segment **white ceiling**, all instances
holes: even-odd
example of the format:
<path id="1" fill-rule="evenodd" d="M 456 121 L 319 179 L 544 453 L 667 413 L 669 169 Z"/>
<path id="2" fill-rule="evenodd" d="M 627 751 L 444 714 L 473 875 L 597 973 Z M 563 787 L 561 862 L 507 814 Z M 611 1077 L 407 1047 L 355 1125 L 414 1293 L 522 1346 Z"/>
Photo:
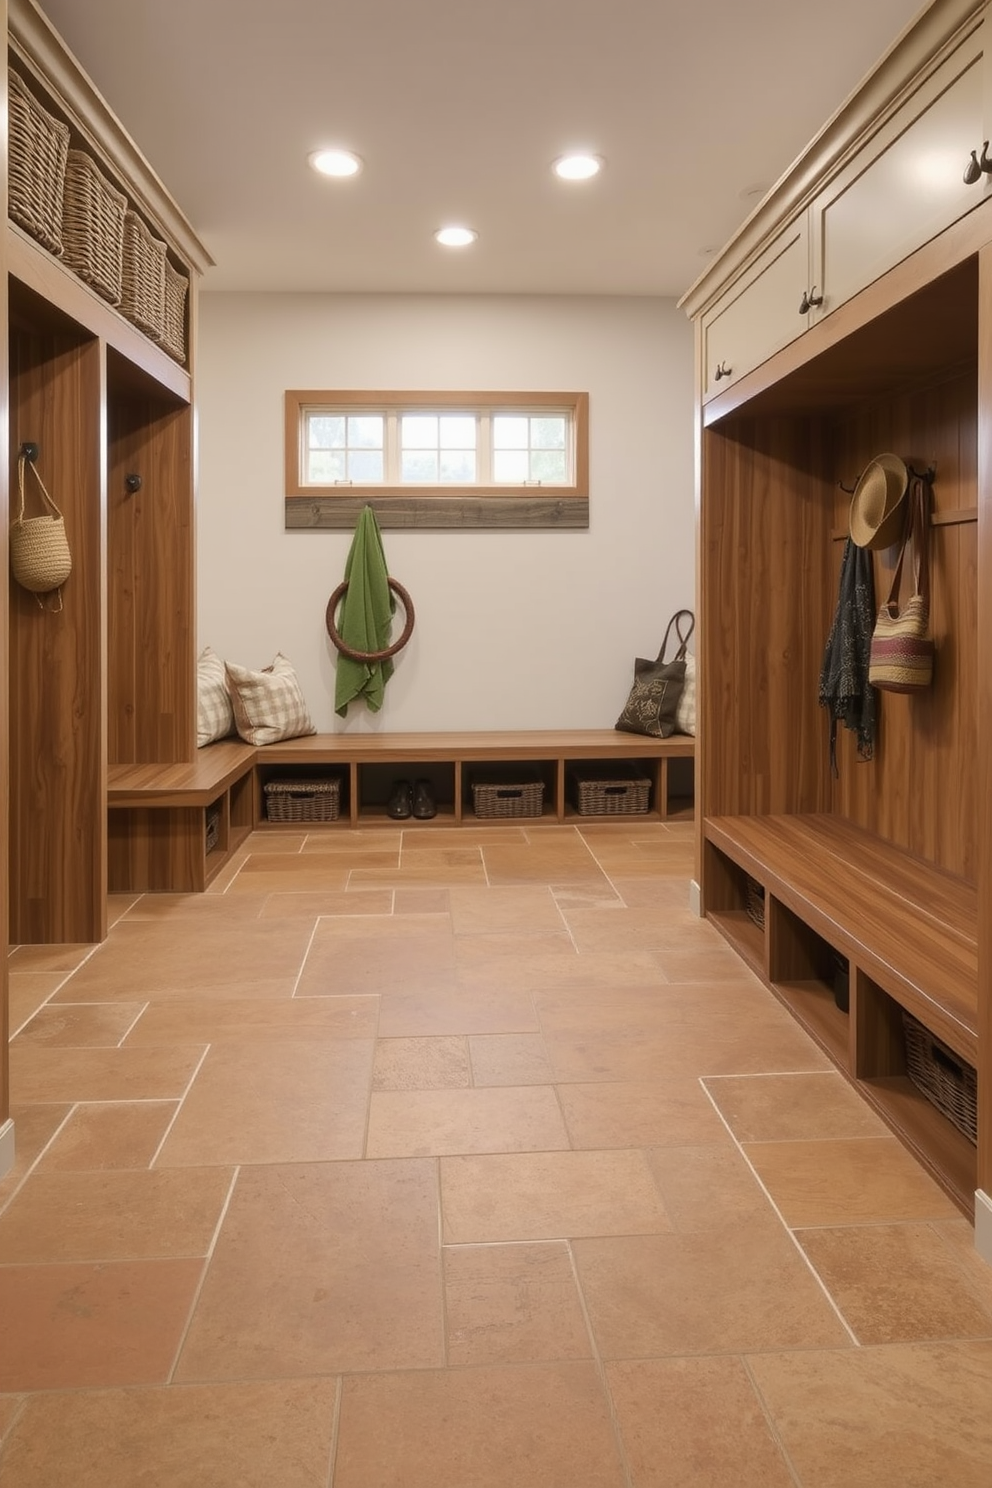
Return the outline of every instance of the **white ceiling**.
<path id="1" fill-rule="evenodd" d="M 39 0 L 46 13 L 186 213 L 216 262 L 205 289 L 680 295 L 757 202 L 753 187 L 772 185 L 922 6 L 918 0 L 666 0 L 218 0 Z M 307 152 L 326 144 L 345 144 L 365 159 L 362 175 L 345 183 L 322 180 L 307 167 Z M 564 185 L 549 174 L 551 159 L 576 146 L 604 155 L 607 168 L 593 183 Z M 436 246 L 432 230 L 450 220 L 465 221 L 480 232 L 478 244 L 459 253 Z"/>

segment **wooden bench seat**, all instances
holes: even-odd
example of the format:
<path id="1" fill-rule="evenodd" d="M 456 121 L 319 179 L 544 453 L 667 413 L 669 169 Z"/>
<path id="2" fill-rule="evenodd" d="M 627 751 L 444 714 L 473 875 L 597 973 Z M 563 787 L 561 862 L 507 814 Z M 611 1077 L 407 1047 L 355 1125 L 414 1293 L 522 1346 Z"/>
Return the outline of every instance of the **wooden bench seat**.
<path id="1" fill-rule="evenodd" d="M 492 732 L 316 734 L 258 748 L 229 739 L 202 748 L 192 763 L 118 765 L 108 771 L 109 880 L 112 891 L 202 891 L 252 829 L 264 823 L 264 786 L 275 779 L 336 776 L 343 782 L 341 821 L 346 825 L 396 824 L 385 815 L 377 769 L 438 775 L 441 785 L 437 825 L 462 822 L 473 765 L 536 765 L 545 782 L 545 819 L 561 822 L 572 810 L 568 800 L 568 770 L 583 763 L 633 762 L 651 782 L 652 817 L 666 821 L 671 813 L 669 761 L 694 759 L 695 740 L 682 734 L 663 739 L 604 730 Z M 677 811 L 687 815 L 692 806 L 680 795 Z"/>
<path id="2" fill-rule="evenodd" d="M 976 887 L 837 817 L 822 815 L 708 818 L 702 827 L 707 868 L 706 914 L 965 1212 L 973 1215 L 977 1149 L 968 1135 L 941 1110 L 937 1092 L 943 1079 L 955 1080 L 955 1105 L 963 1102 L 967 1079 L 960 1062 L 978 1068 L 978 907 Z M 905 1014 L 914 1017 L 929 1033 L 933 1073 L 913 1070 L 923 1089 L 911 1078 Z M 849 1012 L 839 998 L 836 953 L 847 959 Z M 764 889 L 763 912 L 759 917 L 747 884 L 748 876 Z M 940 1040 L 952 1053 L 941 1052 L 931 1041 Z"/>
<path id="3" fill-rule="evenodd" d="M 974 886 L 936 868 L 844 820 L 826 815 L 710 818 L 705 825 L 705 837 L 746 870 L 775 898 L 882 987 L 885 991 L 972 1064 L 977 1060 L 977 893 Z"/>

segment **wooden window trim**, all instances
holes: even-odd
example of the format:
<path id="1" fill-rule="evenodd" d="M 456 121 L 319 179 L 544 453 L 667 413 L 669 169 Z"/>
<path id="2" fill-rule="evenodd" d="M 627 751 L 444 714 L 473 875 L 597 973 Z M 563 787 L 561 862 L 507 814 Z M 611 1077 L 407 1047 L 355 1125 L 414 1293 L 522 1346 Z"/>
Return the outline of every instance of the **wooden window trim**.
<path id="1" fill-rule="evenodd" d="M 295 390 L 285 392 L 286 529 L 299 530 L 353 528 L 363 506 L 372 506 L 381 527 L 406 528 L 587 528 L 589 523 L 588 460 L 588 393 L 578 392 Z M 544 488 L 535 485 L 429 486 L 372 484 L 341 486 L 305 485 L 301 482 L 303 410 L 319 405 L 433 410 L 441 408 L 568 409 L 572 415 L 574 435 L 574 481 Z"/>

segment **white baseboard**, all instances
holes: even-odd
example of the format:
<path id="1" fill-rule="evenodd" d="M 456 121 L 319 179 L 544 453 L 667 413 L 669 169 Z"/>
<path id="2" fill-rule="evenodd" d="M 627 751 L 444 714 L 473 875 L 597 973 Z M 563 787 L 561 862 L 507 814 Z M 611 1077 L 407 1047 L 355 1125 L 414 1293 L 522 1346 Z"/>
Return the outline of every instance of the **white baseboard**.
<path id="1" fill-rule="evenodd" d="M 10 1172 L 13 1167 L 15 1156 L 15 1132 L 14 1123 L 11 1119 L 7 1119 L 0 1128 L 0 1179 L 2 1179 Z"/>
<path id="2" fill-rule="evenodd" d="M 992 1199 L 980 1189 L 976 1192 L 975 1217 L 975 1247 L 981 1257 L 992 1267 Z"/>
<path id="3" fill-rule="evenodd" d="M 691 879 L 689 889 L 689 908 L 697 917 L 701 917 L 701 894 L 700 887 L 697 881 Z"/>

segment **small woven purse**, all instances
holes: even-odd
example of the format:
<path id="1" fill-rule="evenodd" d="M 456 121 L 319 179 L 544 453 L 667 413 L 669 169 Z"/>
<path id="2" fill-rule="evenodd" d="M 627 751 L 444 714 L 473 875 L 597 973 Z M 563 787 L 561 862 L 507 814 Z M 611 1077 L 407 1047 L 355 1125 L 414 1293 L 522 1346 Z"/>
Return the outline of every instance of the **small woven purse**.
<path id="1" fill-rule="evenodd" d="M 72 562 L 63 517 L 56 504 L 49 494 L 32 460 L 22 452 L 18 460 L 19 511 L 9 531 L 10 562 L 13 576 L 20 585 L 34 594 L 40 607 L 45 608 L 42 596 L 59 590 L 71 572 Z M 30 467 L 40 490 L 45 512 L 40 516 L 26 517 L 25 467 Z M 61 595 L 59 591 L 59 606 L 61 610 Z"/>
<path id="2" fill-rule="evenodd" d="M 915 475 L 911 484 L 906 526 L 888 597 L 879 610 L 871 642 L 868 680 L 871 685 L 882 690 L 904 693 L 916 691 L 931 686 L 935 643 L 928 634 L 930 598 L 928 537 L 930 522 L 929 484 Z M 913 548 L 914 592 L 900 610 L 899 595 L 904 558 L 908 547 Z"/>

